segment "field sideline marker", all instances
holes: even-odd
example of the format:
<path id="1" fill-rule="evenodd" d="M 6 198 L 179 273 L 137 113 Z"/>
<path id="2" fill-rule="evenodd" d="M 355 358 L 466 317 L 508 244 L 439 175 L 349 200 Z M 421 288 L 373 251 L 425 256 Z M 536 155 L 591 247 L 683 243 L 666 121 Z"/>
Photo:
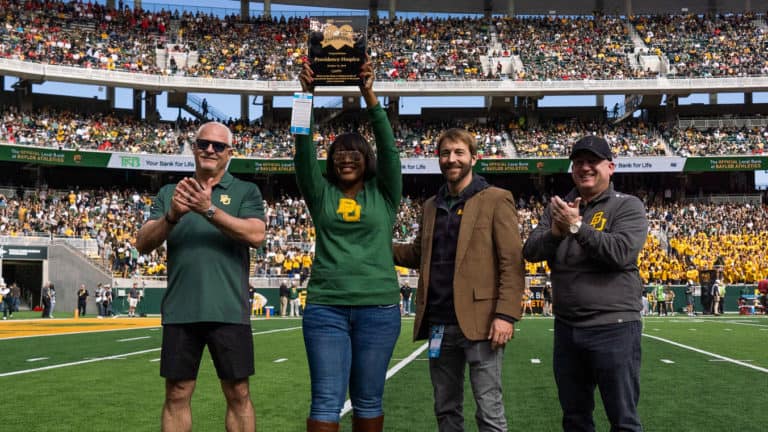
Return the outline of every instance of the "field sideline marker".
<path id="1" fill-rule="evenodd" d="M 725 361 L 756 370 L 764 373 L 768 373 L 768 369 L 746 363 L 717 354 L 706 351 L 666 339 L 660 337 L 647 334 L 644 333 L 643 336 L 654 339 L 679 347 L 716 358 Z"/>
<path id="2" fill-rule="evenodd" d="M 78 331 L 73 332 L 51 333 L 30 335 L 6 337 L 0 338 L 0 342 L 10 340 L 23 339 L 41 337 L 63 336 L 74 335 L 97 333 L 105 332 L 124 331 L 142 330 L 149 329 L 153 331 L 152 329 L 155 328 L 159 329 L 160 327 L 153 325 L 151 326 L 141 326 L 126 328 L 118 328 L 94 330 Z"/>
<path id="3" fill-rule="evenodd" d="M 424 343 L 412 353 L 407 357 L 399 362 L 393 367 L 387 371 L 386 380 L 388 380 L 406 366 L 418 357 L 422 353 L 427 349 L 429 343 Z M 347 399 L 341 412 L 339 417 L 342 417 L 349 413 L 352 409 L 351 400 Z"/>

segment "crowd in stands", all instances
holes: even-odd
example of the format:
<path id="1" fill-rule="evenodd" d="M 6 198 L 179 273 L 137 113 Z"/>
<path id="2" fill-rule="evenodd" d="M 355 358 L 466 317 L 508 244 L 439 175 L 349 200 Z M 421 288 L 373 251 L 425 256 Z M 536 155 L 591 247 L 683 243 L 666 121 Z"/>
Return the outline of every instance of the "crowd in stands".
<path id="1" fill-rule="evenodd" d="M 543 124 L 538 127 L 518 127 L 514 124 L 510 125 L 509 135 L 519 157 L 567 157 L 574 142 L 587 134 L 596 134 L 604 137 L 611 146 L 614 154 L 618 156 L 628 157 L 639 156 L 666 156 L 666 146 L 656 130 L 643 121 L 636 119 L 629 119 L 617 125 L 613 125 L 607 122 L 600 124 L 591 123 L 585 124 L 576 120 L 565 122 Z"/>
<path id="2" fill-rule="evenodd" d="M 443 80 L 499 78 L 488 70 L 484 71 L 481 56 L 487 55 L 491 40 L 491 31 L 488 20 L 475 18 L 452 18 L 440 19 L 429 17 L 400 20 L 370 21 L 368 42 L 378 79 L 384 79 L 414 81 L 421 80 Z"/>
<path id="3" fill-rule="evenodd" d="M 729 283 L 755 282 L 768 277 L 768 256 L 765 251 L 768 244 L 768 224 L 765 207 L 746 204 L 687 204 L 669 203 L 651 208 L 649 215 L 652 220 L 658 221 L 658 231 L 663 234 L 657 241 L 666 240 L 667 246 L 654 248 L 648 243 L 641 257 L 646 266 L 640 269 L 647 271 L 648 280 L 659 279 L 663 281 L 685 281 L 692 269 L 711 269 L 719 267 L 723 270 L 724 282 Z"/>
<path id="4" fill-rule="evenodd" d="M 561 80 L 585 80 L 628 79 L 649 77 L 643 69 L 632 68 L 627 55 L 633 51 L 633 44 L 628 35 L 622 19 L 598 15 L 588 17 L 510 17 L 497 19 L 496 26 L 503 56 L 511 54 L 520 56 L 524 69 L 515 73 L 514 79 L 538 81 Z"/>
<path id="5" fill-rule="evenodd" d="M 686 157 L 693 156 L 741 154 L 754 155 L 763 155 L 768 147 L 768 127 L 730 127 L 703 129 L 689 128 L 674 128 L 670 131 L 662 133 L 668 141 L 672 151 L 678 155 Z"/>
<path id="6" fill-rule="evenodd" d="M 48 147 L 77 150 L 96 150 L 116 152 L 170 154 L 188 153 L 192 146 L 195 132 L 199 124 L 191 121 L 151 124 L 114 113 L 85 114 L 58 110 L 41 110 L 34 113 L 20 112 L 13 108 L 0 111 L 0 143 Z M 293 154 L 293 139 L 287 123 L 271 128 L 231 120 L 227 122 L 233 131 L 233 145 L 236 156 L 262 158 L 291 158 Z M 401 157 L 430 157 L 435 155 L 435 141 L 441 131 L 448 127 L 448 122 L 427 124 L 420 121 L 402 121 L 395 125 L 396 144 L 401 150 Z M 464 127 L 476 134 L 481 157 L 505 157 L 502 128 L 465 122 Z M 322 126 L 315 134 L 315 139 L 318 144 L 318 157 L 325 158 L 328 147 L 338 133 L 349 130 L 349 125 L 342 122 L 331 122 Z M 368 139 L 373 141 L 373 133 L 367 125 L 361 124 L 357 130 Z"/>
<path id="7" fill-rule="evenodd" d="M 764 205 L 736 204 L 721 204 L 665 202 L 660 195 L 652 199 L 644 195 L 650 226 L 647 240 L 638 260 L 640 275 L 645 283 L 660 281 L 665 284 L 684 284 L 689 278 L 698 283 L 698 269 L 722 269 L 723 279 L 726 284 L 751 283 L 768 278 L 768 207 Z M 544 205 L 539 201 L 526 202 L 522 200 L 518 203 L 522 234 L 524 239 L 540 220 Z M 545 273 L 549 270 L 545 263 L 525 263 L 528 273 Z"/>
<path id="8" fill-rule="evenodd" d="M 662 195 L 639 194 L 646 202 L 650 227 L 647 241 L 638 261 L 641 276 L 645 282 L 684 283 L 689 278 L 698 281 L 698 269 L 722 268 L 725 283 L 751 283 L 768 278 L 768 218 L 766 205 L 682 203 L 664 199 Z M 8 196 L 0 194 L 0 236 L 42 235 L 52 237 L 96 239 L 99 252 L 90 258 L 112 270 L 116 276 L 126 277 L 134 275 L 161 276 L 165 274 L 165 252 L 163 247 L 146 255 L 139 254 L 134 245 L 136 233 L 149 214 L 153 196 L 131 189 L 65 190 L 59 191 L 42 188 Z M 258 277 L 297 275 L 305 280 L 311 269 L 314 248 L 315 230 L 303 199 L 284 197 L 280 200 L 265 203 L 267 232 L 264 244 L 252 254 L 252 274 Z M 420 198 L 405 197 L 401 202 L 393 232 L 395 241 L 411 242 L 419 230 L 422 202 Z M 524 240 L 541 218 L 547 198 L 519 197 L 518 201 L 519 227 Z M 526 269 L 531 274 L 548 272 L 547 263 L 526 263 Z"/>
<path id="9" fill-rule="evenodd" d="M 630 61 L 629 55 L 635 48 L 626 25 L 633 25 L 653 54 L 670 57 L 676 75 L 694 77 L 760 75 L 768 74 L 762 27 L 753 23 L 753 15 L 699 16 L 691 15 L 634 16 L 631 22 L 597 14 L 584 17 L 549 17 L 443 18 L 427 17 L 370 20 L 368 27 L 368 47 L 380 80 L 454 80 L 458 79 L 573 80 L 631 79 L 656 77 L 658 73 L 640 69 Z M 0 29 L 0 57 L 67 66 L 143 73 L 232 79 L 295 80 L 307 51 L 308 17 L 294 18 L 256 16 L 243 21 L 237 13 L 221 17 L 200 12 L 163 10 L 155 12 L 129 8 L 120 2 L 115 9 L 97 3 L 76 1 L 0 0 L 5 20 Z M 523 66 L 502 75 L 493 63 L 495 59 L 508 59 L 518 55 Z"/>
<path id="10" fill-rule="evenodd" d="M 654 127 L 639 119 L 628 119 L 615 125 L 608 122 L 586 123 L 575 120 L 552 121 L 528 124 L 522 119 L 508 122 L 462 122 L 461 126 L 476 134 L 480 158 L 541 157 L 567 157 L 572 142 L 587 134 L 596 134 L 606 138 L 616 155 L 624 157 L 678 155 L 683 157 L 713 155 L 745 155 L 764 154 L 768 144 L 768 127 L 701 129 L 660 126 Z M 32 112 L 21 112 L 11 107 L 0 111 L 0 144 L 48 147 L 61 149 L 160 154 L 190 154 L 198 122 L 188 121 L 148 123 L 117 112 L 86 114 L 71 111 L 43 109 Z M 260 124 L 228 120 L 227 124 L 232 128 L 235 156 L 261 158 L 292 158 L 293 138 L 286 123 L 268 128 Z M 456 126 L 456 122 L 424 122 L 420 120 L 402 120 L 392 123 L 397 144 L 403 158 L 435 157 L 437 136 L 446 128 Z M 349 123 L 339 120 L 323 124 L 315 133 L 319 158 L 325 158 L 328 146 L 339 132 L 349 130 Z M 360 124 L 356 130 L 373 142 L 373 133 L 366 124 Z"/>
<path id="11" fill-rule="evenodd" d="M 135 246 L 135 236 L 142 224 L 149 216 L 153 196 L 132 189 L 58 190 L 44 188 L 36 190 L 19 190 L 14 194 L 0 194 L 0 236 L 42 236 L 47 237 L 95 239 L 99 251 L 91 257 L 99 264 L 111 269 L 116 276 L 125 277 L 136 275 L 161 276 L 166 272 L 165 251 L 162 247 L 147 254 L 139 254 Z M 285 197 L 275 202 L 264 202 L 267 230 L 263 246 L 253 252 L 253 276 L 300 275 L 305 278 L 311 267 L 314 250 L 315 230 L 303 199 Z M 401 203 L 394 232 L 394 237 L 400 241 L 412 240 L 420 215 L 420 201 L 405 197 Z"/>
<path id="12" fill-rule="evenodd" d="M 199 12 L 169 11 L 152 12 L 119 7 L 115 10 L 98 4 L 74 2 L 54 2 L 1 0 L 0 7 L 5 13 L 5 25 L 0 28 L 0 57 L 68 66 L 147 73 L 235 79 L 295 80 L 306 50 L 309 18 L 280 18 L 253 17 L 244 22 L 235 14 L 222 17 Z M 477 19 L 446 19 L 418 18 L 413 20 L 371 21 L 368 47 L 381 79 L 405 80 L 426 79 L 484 79 L 480 58 L 488 43 L 487 22 Z M 183 64 L 176 61 L 177 56 L 168 56 L 168 64 L 157 65 L 156 48 L 185 53 Z"/>
<path id="13" fill-rule="evenodd" d="M 174 123 L 158 123 L 152 124 L 134 119 L 130 116 L 113 113 L 101 113 L 87 114 L 70 111 L 45 109 L 33 112 L 20 112 L 12 107 L 0 112 L 0 143 L 15 145 L 50 147 L 77 150 L 96 150 L 116 152 L 141 153 L 174 154 L 180 153 L 183 145 L 183 140 L 194 135 L 195 128 L 186 123 L 180 130 Z"/>
<path id="14" fill-rule="evenodd" d="M 163 274 L 165 269 L 165 257 L 162 248 L 145 255 L 139 255 L 134 245 L 136 233 L 150 213 L 151 196 L 131 189 L 57 190 L 41 188 L 36 190 L 27 191 L 20 189 L 13 195 L 1 197 L 4 204 L 0 206 L 0 236 L 34 236 L 93 239 L 98 244 L 98 251 L 91 257 L 120 275 L 127 275 L 139 272 L 146 274 Z"/>
<path id="15" fill-rule="evenodd" d="M 768 66 L 765 45 L 768 41 L 764 23 L 755 25 L 754 20 L 762 21 L 762 17 L 751 14 L 734 14 L 707 16 L 686 14 L 682 15 L 636 16 L 631 22 L 653 54 L 668 57 L 673 75 L 684 77 L 724 77 L 768 75 Z"/>

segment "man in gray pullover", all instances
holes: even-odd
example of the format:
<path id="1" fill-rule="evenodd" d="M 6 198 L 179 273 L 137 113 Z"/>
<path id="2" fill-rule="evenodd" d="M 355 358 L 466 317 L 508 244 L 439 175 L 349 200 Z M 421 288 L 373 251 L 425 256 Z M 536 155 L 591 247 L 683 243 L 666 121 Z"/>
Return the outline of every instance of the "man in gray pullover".
<path id="1" fill-rule="evenodd" d="M 639 198 L 614 191 L 611 177 L 615 170 L 611 149 L 604 139 L 588 135 L 575 143 L 570 156 L 575 187 L 563 199 L 554 195 L 539 223 L 524 245 L 523 256 L 530 262 L 547 261 L 551 271 L 555 323 L 553 365 L 563 415 L 562 426 L 565 431 L 594 431 L 594 388 L 598 386 L 612 431 L 643 431 L 637 411 L 639 389 L 642 294 L 643 288 L 637 266 L 638 255 L 645 242 L 648 226 L 645 209 Z"/>

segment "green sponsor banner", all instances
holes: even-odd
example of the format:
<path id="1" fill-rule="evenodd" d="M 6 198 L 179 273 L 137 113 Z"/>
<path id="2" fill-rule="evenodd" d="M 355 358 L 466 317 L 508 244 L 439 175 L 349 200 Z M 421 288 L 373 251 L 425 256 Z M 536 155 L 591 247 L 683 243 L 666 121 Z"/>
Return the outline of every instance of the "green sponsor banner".
<path id="1" fill-rule="evenodd" d="M 745 171 L 764 170 L 768 169 L 768 156 L 734 156 L 732 157 L 693 157 L 687 158 L 685 163 L 684 172 L 702 172 L 725 171 Z"/>
<path id="2" fill-rule="evenodd" d="M 6 146 L 0 146 L 0 160 L 6 161 L 30 163 L 35 163 L 47 165 L 81 166 L 88 167 L 107 167 L 111 153 L 105 152 L 92 152 L 54 149 L 34 147 L 12 146 Z"/>
<path id="3" fill-rule="evenodd" d="M 253 159 L 233 158 L 230 164 L 229 171 L 237 173 L 275 174 L 294 174 L 295 172 L 293 161 L 289 159 Z"/>
<path id="4" fill-rule="evenodd" d="M 544 174 L 561 173 L 566 173 L 569 167 L 570 159 L 554 158 L 550 159 L 481 159 L 477 161 L 474 170 L 479 173 L 484 174 L 529 173 L 540 173 Z"/>
<path id="5" fill-rule="evenodd" d="M 0 145 L 0 161 L 27 163 L 35 163 L 45 165 L 77 166 L 101 168 L 108 168 L 177 171 L 193 171 L 194 165 L 190 157 L 158 155 L 135 155 L 106 152 L 63 150 L 49 148 Z M 479 159 L 473 171 L 483 174 L 546 174 L 567 173 L 570 163 L 568 158 L 532 158 L 528 159 Z M 768 170 L 768 156 L 728 156 L 724 157 L 693 157 L 685 159 L 684 172 L 752 171 L 759 170 Z M 293 175 L 295 171 L 293 159 L 266 159 L 232 158 L 229 169 L 232 173 L 249 174 L 258 174 Z M 679 169 L 664 167 L 651 170 L 655 172 L 678 172 Z M 326 160 L 317 160 L 322 173 L 325 172 Z M 662 165 L 668 158 L 653 158 Z M 422 162 L 416 159 L 403 159 L 407 163 Z M 424 174 L 435 174 L 434 169 L 425 169 Z M 420 174 L 422 171 L 416 170 L 408 174 Z M 427 168 L 433 165 L 423 162 Z M 117 160 L 111 156 L 118 156 Z"/>

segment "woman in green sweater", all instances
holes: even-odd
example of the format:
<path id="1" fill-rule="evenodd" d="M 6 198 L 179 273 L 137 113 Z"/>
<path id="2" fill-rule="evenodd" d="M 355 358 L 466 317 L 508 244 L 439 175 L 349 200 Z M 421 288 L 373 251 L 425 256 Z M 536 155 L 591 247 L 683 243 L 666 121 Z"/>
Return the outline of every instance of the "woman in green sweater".
<path id="1" fill-rule="evenodd" d="M 346 133 L 338 136 L 329 148 L 324 179 L 319 168 L 315 147 L 310 135 L 297 135 L 294 159 L 298 183 L 315 225 L 317 234 L 315 257 L 307 290 L 306 306 L 303 319 L 303 331 L 311 378 L 312 401 L 306 431 L 338 431 L 338 425 L 348 386 L 353 409 L 353 432 L 383 431 L 382 398 L 387 367 L 400 332 L 399 291 L 391 250 L 393 226 L 402 191 L 401 166 L 390 123 L 372 88 L 375 75 L 369 60 L 361 68 L 361 91 L 376 140 L 376 153 L 359 133 Z M 300 79 L 305 93 L 314 91 L 313 76 L 309 64 L 305 63 Z"/>

